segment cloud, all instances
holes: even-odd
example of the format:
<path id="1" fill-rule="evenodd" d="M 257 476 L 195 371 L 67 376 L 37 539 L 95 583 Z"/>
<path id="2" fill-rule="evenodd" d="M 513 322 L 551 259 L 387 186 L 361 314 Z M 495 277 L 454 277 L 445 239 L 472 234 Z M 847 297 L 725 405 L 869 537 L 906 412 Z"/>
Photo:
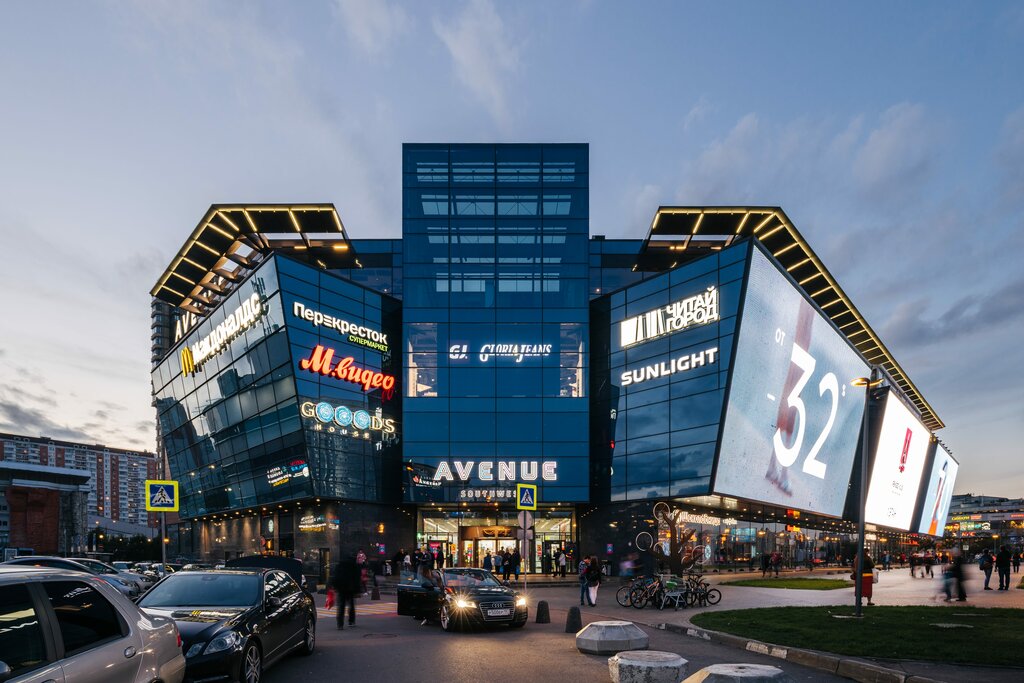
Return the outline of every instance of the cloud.
<path id="1" fill-rule="evenodd" d="M 448 23 L 436 18 L 433 23 L 434 30 L 451 55 L 457 77 L 481 103 L 498 123 L 507 123 L 509 119 L 505 86 L 519 67 L 519 53 L 493 3 L 488 0 L 472 0 L 460 15 Z"/>
<path id="2" fill-rule="evenodd" d="M 1013 204 L 1024 201 L 1024 106 L 1007 116 L 1003 124 L 996 154 L 997 162 L 1003 173 L 1003 193 L 1005 198 Z"/>
<path id="3" fill-rule="evenodd" d="M 86 432 L 54 422 L 49 416 L 52 411 L 25 407 L 23 404 L 7 400 L 0 400 L 0 430 L 30 436 L 45 436 L 53 438 L 75 440 L 91 440 Z"/>
<path id="4" fill-rule="evenodd" d="M 923 298 L 900 305 L 882 327 L 882 338 L 892 345 L 905 344 L 912 347 L 936 344 L 965 334 L 976 334 L 993 327 L 1003 326 L 1024 315 L 1024 278 L 1018 278 L 995 291 L 984 295 L 979 299 L 973 296 L 967 296 L 953 302 L 949 308 L 936 317 L 927 320 L 924 315 L 928 301 Z"/>
<path id="5" fill-rule="evenodd" d="M 711 102 L 705 95 L 701 95 L 687 114 L 683 120 L 683 128 L 684 132 L 689 131 L 691 127 L 702 122 L 712 110 Z"/>
<path id="6" fill-rule="evenodd" d="M 940 127 L 927 116 L 924 108 L 921 104 L 901 103 L 890 108 L 881 114 L 878 127 L 871 131 L 853 161 L 852 172 L 863 192 L 875 199 L 905 198 L 907 194 L 918 189 L 924 182 L 935 164 L 936 150 L 940 148 Z"/>
<path id="7" fill-rule="evenodd" d="M 408 16 L 401 7 L 390 5 L 383 0 L 335 0 L 335 6 L 342 24 L 349 37 L 367 54 L 378 55 L 386 50 L 393 43 L 394 39 L 408 30 L 410 22 Z"/>

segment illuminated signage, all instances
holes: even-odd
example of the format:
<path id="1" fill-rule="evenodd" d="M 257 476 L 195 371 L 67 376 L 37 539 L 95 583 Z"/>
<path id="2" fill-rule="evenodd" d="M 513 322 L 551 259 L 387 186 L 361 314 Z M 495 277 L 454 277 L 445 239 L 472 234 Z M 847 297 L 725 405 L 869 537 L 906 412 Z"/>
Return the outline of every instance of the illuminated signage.
<path id="1" fill-rule="evenodd" d="M 176 322 L 175 327 L 175 333 L 174 342 L 177 343 L 196 325 L 199 320 L 199 316 L 192 312 L 188 311 L 181 311 L 180 316 Z"/>
<path id="2" fill-rule="evenodd" d="M 677 517 L 678 523 L 682 523 L 700 525 L 716 526 L 722 524 L 722 519 L 717 517 L 705 514 L 693 514 L 683 511 L 677 513 Z"/>
<path id="3" fill-rule="evenodd" d="M 302 370 L 328 376 L 362 386 L 364 391 L 379 388 L 387 392 L 393 390 L 395 383 L 395 377 L 375 370 L 360 368 L 354 365 L 354 357 L 349 356 L 341 358 L 335 365 L 333 361 L 335 352 L 333 348 L 317 345 L 312 351 L 309 358 L 300 360 L 299 365 Z"/>
<path id="4" fill-rule="evenodd" d="M 180 353 L 181 367 L 183 375 L 195 374 L 207 360 L 219 353 L 235 338 L 254 325 L 264 312 L 264 308 L 259 294 L 254 293 L 240 305 L 208 334 L 198 342 L 185 349 Z"/>
<path id="5" fill-rule="evenodd" d="M 918 531 L 934 536 L 940 534 L 945 524 L 951 502 L 953 489 L 959 466 L 954 458 L 941 444 L 937 444 L 931 472 L 922 504 L 922 513 Z M 990 519 L 995 518 L 994 514 Z"/>
<path id="6" fill-rule="evenodd" d="M 443 460 L 437 467 L 434 476 L 434 481 L 455 481 L 456 477 L 461 481 L 468 481 L 475 475 L 481 481 L 536 481 L 539 477 L 545 481 L 557 481 L 557 461 L 482 461 L 478 463 L 474 461 L 454 461 L 450 464 Z"/>
<path id="7" fill-rule="evenodd" d="M 909 530 L 916 505 L 926 458 L 930 444 L 930 432 L 920 421 L 898 398 L 894 393 L 890 393 L 886 401 L 872 467 L 865 508 L 865 518 L 869 523 L 886 525 L 904 530 Z"/>
<path id="8" fill-rule="evenodd" d="M 308 307 L 296 301 L 293 306 L 293 315 L 309 322 L 317 327 L 321 326 L 335 330 L 349 342 L 357 344 L 385 353 L 390 351 L 386 334 L 372 328 L 352 323 L 346 320 L 329 315 Z"/>
<path id="9" fill-rule="evenodd" d="M 483 489 L 473 488 L 471 489 L 463 489 L 459 491 L 459 498 L 467 500 L 479 499 L 488 500 L 505 500 L 512 501 L 516 499 L 516 493 L 514 489 Z"/>
<path id="10" fill-rule="evenodd" d="M 380 413 L 379 408 L 375 415 L 365 410 L 352 410 L 345 406 L 335 406 L 327 402 L 314 403 L 310 401 L 300 403 L 300 412 L 303 417 L 314 418 L 319 422 L 325 424 L 332 424 L 344 428 L 352 427 L 356 430 L 366 430 L 378 431 L 384 434 L 395 434 L 395 420 L 391 418 L 384 418 Z"/>
<path id="11" fill-rule="evenodd" d="M 664 307 L 650 311 L 634 317 L 623 320 L 620 324 L 620 346 L 625 348 L 680 331 L 695 326 L 707 324 L 719 320 L 719 297 L 717 288 L 712 286 L 704 292 L 672 303 Z"/>
<path id="12" fill-rule="evenodd" d="M 295 460 L 284 466 L 276 466 L 267 470 L 267 478 L 268 482 L 273 488 L 287 483 L 295 478 L 306 478 L 310 477 L 310 473 L 308 463 L 304 460 Z"/>
<path id="13" fill-rule="evenodd" d="M 655 365 L 650 365 L 639 369 L 627 370 L 621 373 L 620 378 L 621 385 L 624 387 L 657 378 L 669 376 L 678 372 L 685 372 L 709 364 L 715 363 L 718 356 L 718 347 L 712 347 L 699 352 L 680 356 L 667 361 L 663 361 Z"/>
<path id="14" fill-rule="evenodd" d="M 340 521 L 336 518 L 328 518 L 322 514 L 306 514 L 301 517 L 299 521 L 298 528 L 300 532 L 321 532 L 327 530 L 329 526 L 332 530 L 340 528 Z"/>
<path id="15" fill-rule="evenodd" d="M 513 359 L 515 363 L 520 363 L 526 358 L 544 358 L 551 354 L 553 346 L 549 344 L 501 344 L 489 343 L 480 346 L 479 351 L 473 352 L 478 358 L 480 362 L 485 363 L 494 358 L 508 358 Z M 452 344 L 449 349 L 449 358 L 456 361 L 469 359 L 470 355 L 469 344 Z"/>

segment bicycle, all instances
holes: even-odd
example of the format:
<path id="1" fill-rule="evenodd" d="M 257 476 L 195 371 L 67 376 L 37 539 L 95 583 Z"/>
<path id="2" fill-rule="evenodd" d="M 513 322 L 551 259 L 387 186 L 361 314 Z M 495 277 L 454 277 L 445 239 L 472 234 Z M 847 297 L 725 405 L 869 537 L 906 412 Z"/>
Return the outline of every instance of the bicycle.
<path id="1" fill-rule="evenodd" d="M 619 605 L 624 607 L 628 607 L 632 605 L 630 597 L 632 590 L 643 585 L 652 580 L 647 577 L 637 577 L 620 587 L 616 593 L 616 599 Z"/>

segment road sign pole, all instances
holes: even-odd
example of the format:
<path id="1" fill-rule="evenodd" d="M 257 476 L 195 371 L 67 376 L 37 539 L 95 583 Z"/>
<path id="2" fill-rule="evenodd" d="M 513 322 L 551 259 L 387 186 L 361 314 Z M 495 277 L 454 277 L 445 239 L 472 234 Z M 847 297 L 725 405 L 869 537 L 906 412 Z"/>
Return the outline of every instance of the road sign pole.
<path id="1" fill-rule="evenodd" d="M 166 513 L 162 512 L 160 513 L 160 535 L 161 557 L 162 570 L 165 570 L 166 560 L 166 541 L 165 543 L 166 534 L 165 519 Z"/>

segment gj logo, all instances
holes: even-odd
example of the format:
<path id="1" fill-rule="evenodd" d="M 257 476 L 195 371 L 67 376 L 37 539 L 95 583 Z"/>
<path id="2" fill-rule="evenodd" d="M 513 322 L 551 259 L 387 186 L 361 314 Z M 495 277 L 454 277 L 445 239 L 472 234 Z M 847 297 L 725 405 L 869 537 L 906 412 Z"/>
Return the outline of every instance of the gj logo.
<path id="1" fill-rule="evenodd" d="M 468 345 L 464 344 L 455 344 L 449 347 L 449 358 L 452 360 L 465 360 L 468 356 Z"/>
<path id="2" fill-rule="evenodd" d="M 185 345 L 180 352 L 180 364 L 182 373 L 184 376 L 193 375 L 196 373 L 196 368 L 193 354 L 191 348 Z"/>

